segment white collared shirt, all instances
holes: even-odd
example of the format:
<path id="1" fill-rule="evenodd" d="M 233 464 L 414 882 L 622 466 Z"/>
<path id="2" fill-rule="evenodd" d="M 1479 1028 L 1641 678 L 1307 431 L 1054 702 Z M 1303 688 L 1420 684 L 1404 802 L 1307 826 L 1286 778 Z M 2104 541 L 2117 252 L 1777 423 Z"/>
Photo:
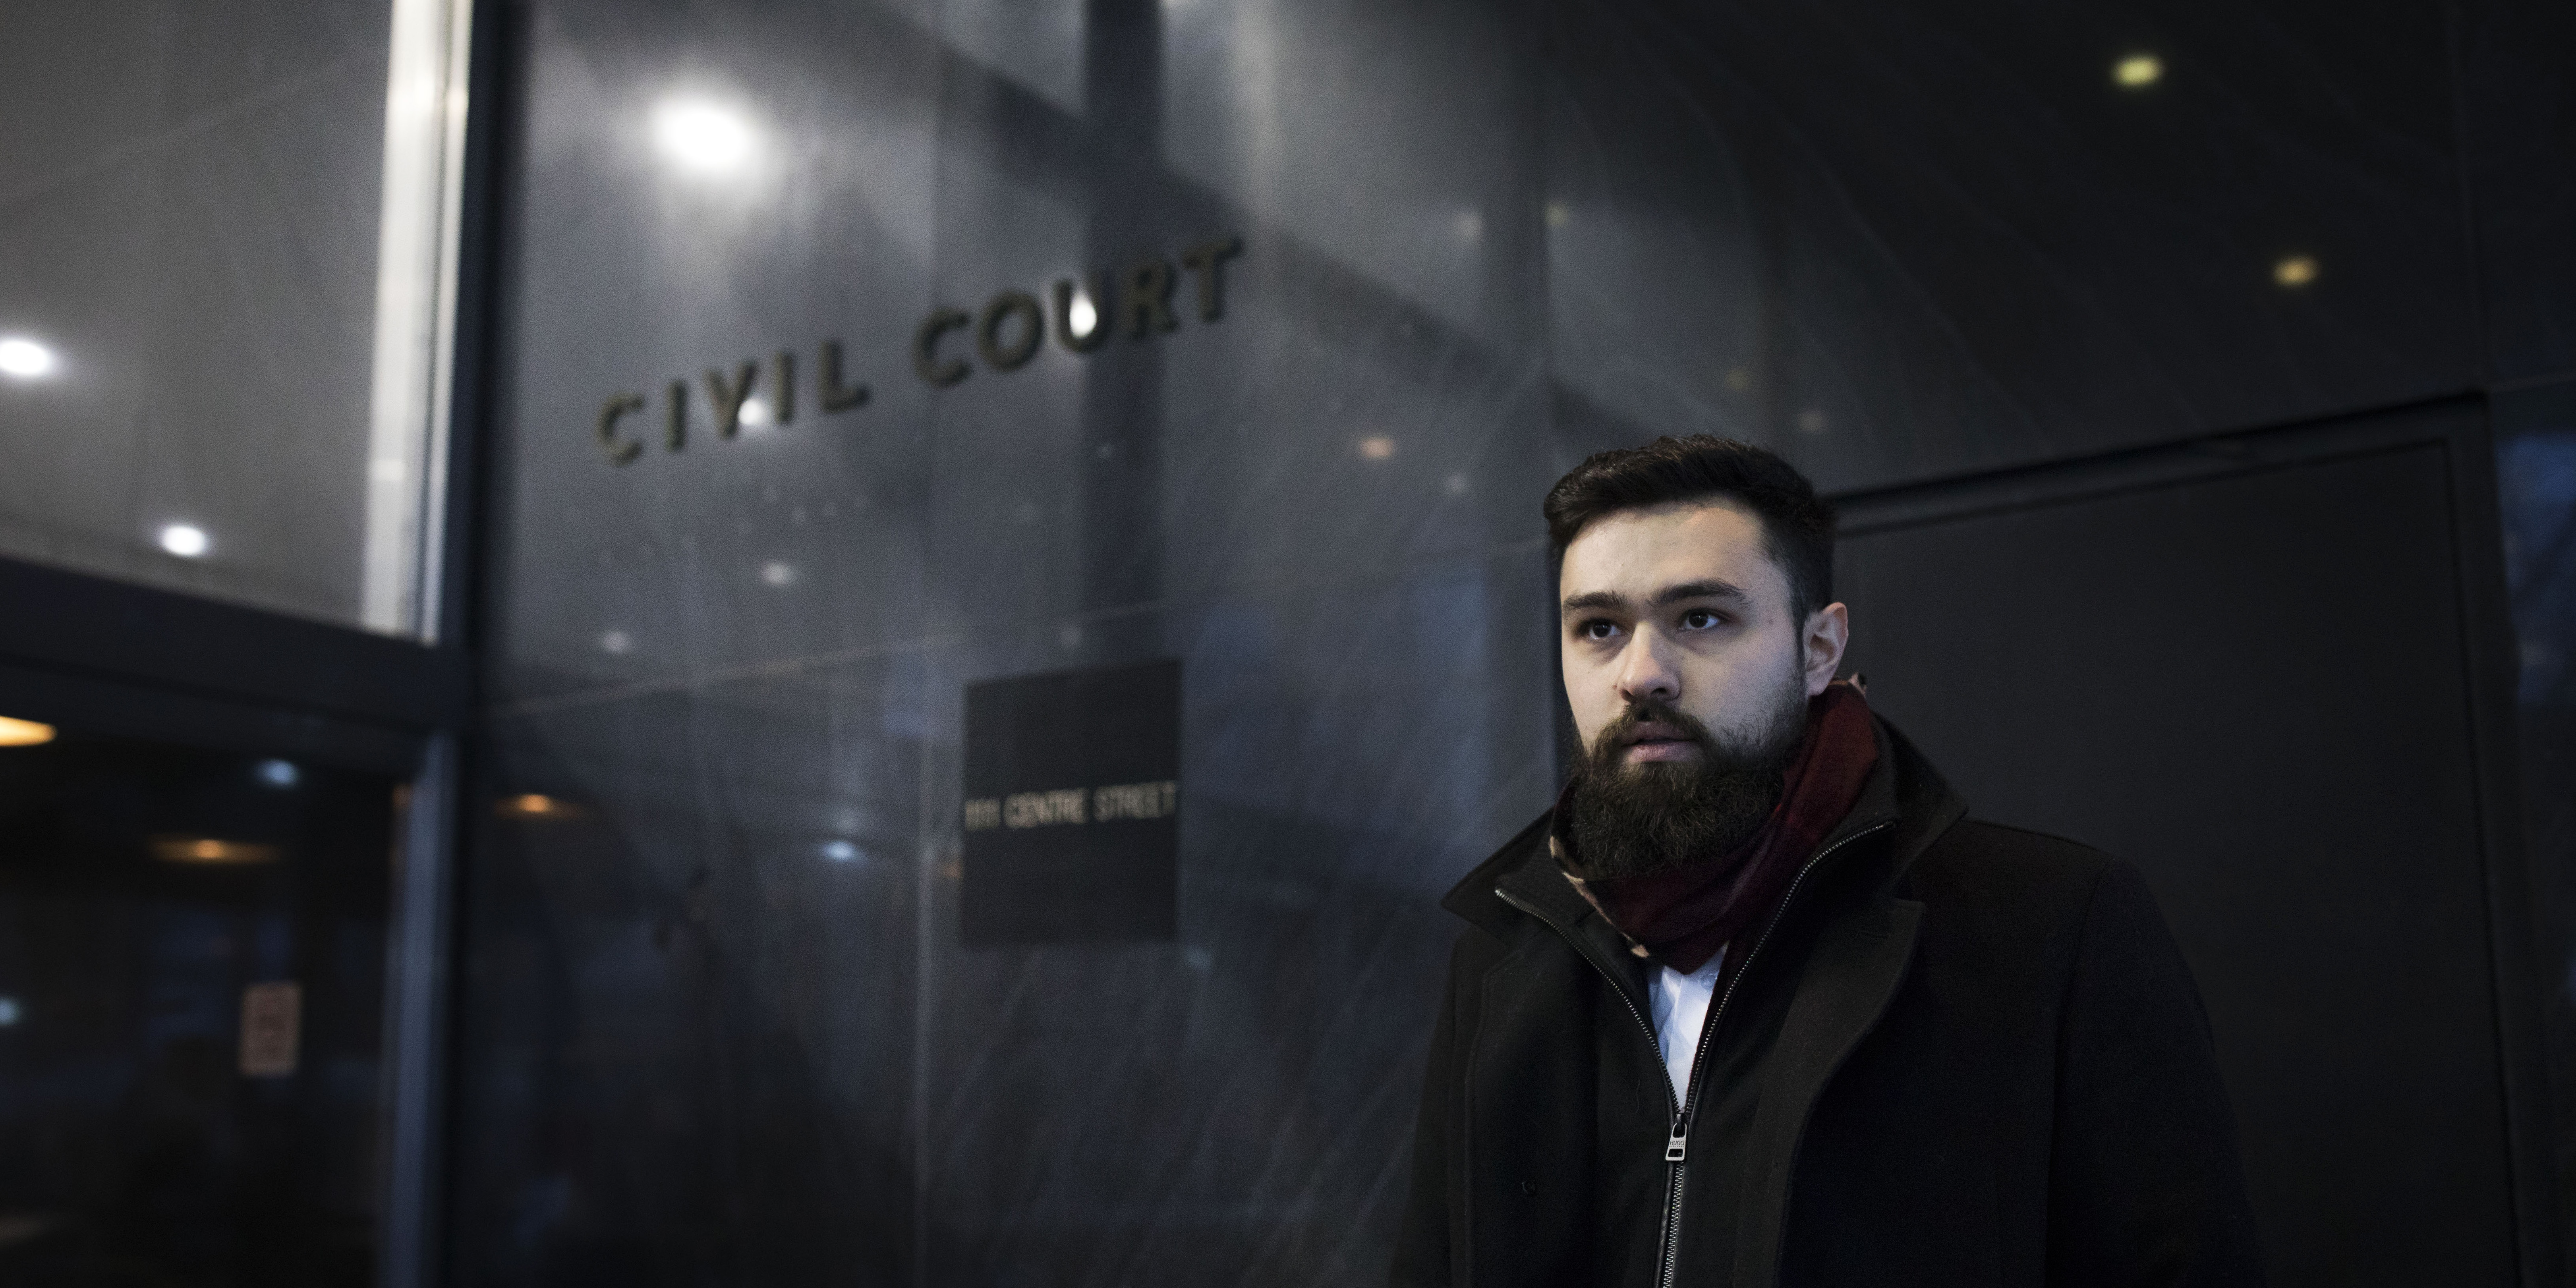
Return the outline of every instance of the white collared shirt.
<path id="1" fill-rule="evenodd" d="M 1726 951 L 1723 947 L 1695 972 L 1685 975 L 1664 966 L 1657 966 L 1649 990 L 1650 1013 L 1676 1103 L 1687 1101 L 1693 1062 Z"/>

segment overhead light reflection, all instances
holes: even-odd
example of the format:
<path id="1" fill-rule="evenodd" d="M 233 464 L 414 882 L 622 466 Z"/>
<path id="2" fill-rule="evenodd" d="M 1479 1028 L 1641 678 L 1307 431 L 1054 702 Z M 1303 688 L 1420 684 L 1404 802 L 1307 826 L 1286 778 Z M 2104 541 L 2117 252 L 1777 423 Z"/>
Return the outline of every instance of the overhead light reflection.
<path id="1" fill-rule="evenodd" d="M 2313 282 L 2319 274 L 2319 266 L 2316 260 L 2309 256 L 2295 254 L 2276 263 L 2273 274 L 2276 283 L 2284 287 L 2294 288 L 2303 287 Z"/>
<path id="2" fill-rule="evenodd" d="M 158 543 L 164 551 L 177 557 L 194 559 L 205 555 L 210 547 L 210 538 L 201 528 L 185 523 L 173 523 L 162 528 L 158 534 Z"/>
<path id="3" fill-rule="evenodd" d="M 0 339 L 0 373 L 18 379 L 35 379 L 48 375 L 55 369 L 57 361 L 52 349 L 38 342 L 24 337 L 13 336 Z"/>
<path id="4" fill-rule="evenodd" d="M 540 793 L 526 793 L 503 798 L 495 808 L 502 816 L 530 819 L 565 819 L 577 817 L 585 811 L 577 804 Z"/>
<path id="5" fill-rule="evenodd" d="M 1069 330 L 1076 339 L 1087 339 L 1098 325 L 1098 315 L 1095 305 L 1086 294 L 1073 294 L 1065 311 Z"/>
<path id="6" fill-rule="evenodd" d="M 293 788 L 300 780 L 300 770 L 291 762 L 280 759 L 271 759 L 260 762 L 255 771 L 260 781 L 271 787 L 280 789 Z"/>
<path id="7" fill-rule="evenodd" d="M 0 746 L 31 746 L 44 744 L 54 740 L 57 732 L 53 726 L 35 721 L 4 717 L 0 717 Z"/>
<path id="8" fill-rule="evenodd" d="M 1358 453 L 1362 458 L 1373 461 L 1383 461 L 1391 458 L 1396 448 L 1395 440 L 1385 436 L 1370 436 L 1359 439 L 1356 445 Z"/>
<path id="9" fill-rule="evenodd" d="M 705 175 L 721 175 L 739 170 L 750 158 L 758 143 L 756 130 L 740 111 L 703 99 L 677 99 L 664 102 L 655 110 L 653 122 L 654 135 L 665 155 L 685 169 Z"/>
<path id="10" fill-rule="evenodd" d="M 2137 53 L 2122 58 L 2114 64 L 2113 75 L 2114 82 L 2124 88 L 2137 89 L 2153 85 L 2161 79 L 2163 69 L 2160 59 L 2153 54 Z"/>
<path id="11" fill-rule="evenodd" d="M 155 856 L 165 861 L 215 865 L 238 865 L 271 862 L 279 856 L 279 848 L 271 844 L 231 841 L 213 838 L 164 835 L 151 838 L 150 847 Z"/>

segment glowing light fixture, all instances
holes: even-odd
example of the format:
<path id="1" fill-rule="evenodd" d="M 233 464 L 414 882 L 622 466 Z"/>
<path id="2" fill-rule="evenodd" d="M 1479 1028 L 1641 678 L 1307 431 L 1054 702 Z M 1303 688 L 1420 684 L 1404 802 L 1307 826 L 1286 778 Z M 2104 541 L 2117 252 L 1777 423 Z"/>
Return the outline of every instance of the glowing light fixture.
<path id="1" fill-rule="evenodd" d="M 768 402 L 753 396 L 744 400 L 739 409 L 737 417 L 738 423 L 745 428 L 761 428 L 773 424 Z"/>
<path id="2" fill-rule="evenodd" d="M 1077 293 L 1072 296 L 1065 312 L 1069 329 L 1076 338 L 1087 338 L 1095 329 L 1099 321 L 1096 307 L 1086 294 Z"/>
<path id="3" fill-rule="evenodd" d="M 155 856 L 165 861 L 209 865 L 240 865 L 270 862 L 279 857 L 279 848 L 275 845 L 208 838 L 164 835 L 151 838 L 150 847 Z"/>
<path id="4" fill-rule="evenodd" d="M 2304 255 L 2295 255 L 2283 259 L 2274 266 L 2273 279 L 2282 287 L 2293 288 L 2303 287 L 2313 282 L 2319 274 L 2319 266 L 2314 258 Z"/>
<path id="5" fill-rule="evenodd" d="M 1396 446 L 1395 440 L 1386 436 L 1371 436 L 1358 439 L 1356 447 L 1359 454 L 1364 460 L 1381 461 L 1389 459 L 1394 455 Z"/>
<path id="6" fill-rule="evenodd" d="M 0 338 L 0 374 L 23 380 L 42 378 L 51 373 L 58 363 L 52 350 L 39 342 L 21 336 Z"/>
<path id="7" fill-rule="evenodd" d="M 751 157 L 758 143 L 756 132 L 744 115 L 735 109 L 702 99 L 677 99 L 665 102 L 654 111 L 653 128 L 656 141 L 666 156 L 686 170 L 711 177 L 738 171 Z"/>
<path id="8" fill-rule="evenodd" d="M 834 862 L 853 862 L 860 856 L 860 851 L 852 842 L 842 839 L 836 839 L 821 844 L 820 851 L 823 857 Z"/>
<path id="9" fill-rule="evenodd" d="M 54 726 L 34 721 L 4 717 L 0 717 L 0 746 L 32 746 L 48 743 L 57 736 Z"/>
<path id="10" fill-rule="evenodd" d="M 603 633 L 599 639 L 600 646 L 604 651 L 613 655 L 621 655 L 629 651 L 633 645 L 632 637 L 625 631 L 612 629 Z"/>
<path id="11" fill-rule="evenodd" d="M 271 759 L 260 762 L 255 771 L 257 777 L 264 785 L 280 789 L 293 788 L 300 780 L 300 770 L 293 763 L 280 759 Z"/>
<path id="12" fill-rule="evenodd" d="M 781 562 L 770 562 L 763 565 L 760 571 L 760 578 L 764 583 L 773 587 L 784 587 L 792 584 L 796 579 L 796 569 L 791 565 Z"/>
<path id="13" fill-rule="evenodd" d="M 173 523 L 162 528 L 158 534 L 158 543 L 164 551 L 177 557 L 194 559 L 204 556 L 210 548 L 210 539 L 202 529 L 187 523 Z"/>
<path id="14" fill-rule="evenodd" d="M 0 997 L 0 1027 L 8 1027 L 16 1025 L 22 1016 L 22 1005 L 13 997 Z"/>
<path id="15" fill-rule="evenodd" d="M 2128 89 L 2141 89 L 2157 83 L 2161 78 L 2164 70 L 2160 59 L 2153 54 L 2136 53 L 2121 58 L 2114 64 L 2112 74 L 2115 84 Z"/>
<path id="16" fill-rule="evenodd" d="M 539 793 L 526 793 L 505 798 L 498 803 L 497 810 L 502 816 L 530 819 L 566 819 L 578 816 L 584 811 L 573 803 Z"/>

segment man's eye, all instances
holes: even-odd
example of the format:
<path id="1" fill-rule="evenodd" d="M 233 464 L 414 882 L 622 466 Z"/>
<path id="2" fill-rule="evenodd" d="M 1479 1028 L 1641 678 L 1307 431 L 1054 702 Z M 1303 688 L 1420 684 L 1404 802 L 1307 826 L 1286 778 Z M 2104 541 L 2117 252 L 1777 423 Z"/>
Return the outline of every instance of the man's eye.
<path id="1" fill-rule="evenodd" d="M 1579 628 L 1580 637 L 1589 641 L 1603 641 L 1614 637 L 1617 632 L 1616 624 L 1603 619 L 1593 619 L 1582 624 Z"/>
<path id="2" fill-rule="evenodd" d="M 1723 619 L 1713 611 L 1702 609 L 1693 609 L 1683 614 L 1680 620 L 1682 628 L 1688 630 L 1704 630 L 1713 628 L 1722 623 Z"/>

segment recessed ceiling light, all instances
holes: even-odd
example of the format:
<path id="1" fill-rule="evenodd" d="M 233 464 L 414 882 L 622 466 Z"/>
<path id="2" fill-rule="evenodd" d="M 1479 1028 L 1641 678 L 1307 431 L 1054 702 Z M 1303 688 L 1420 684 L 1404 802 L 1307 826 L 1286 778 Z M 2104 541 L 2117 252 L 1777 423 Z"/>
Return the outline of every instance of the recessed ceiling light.
<path id="1" fill-rule="evenodd" d="M 2304 255 L 2295 255 L 2283 259 L 2275 265 L 2273 275 L 2276 283 L 2285 287 L 2296 288 L 2305 286 L 2313 282 L 2319 274 L 2319 265 L 2314 258 Z"/>
<path id="2" fill-rule="evenodd" d="M 54 726 L 34 721 L 4 717 L 0 717 L 0 746 L 30 746 L 48 743 L 57 736 Z"/>
<path id="3" fill-rule="evenodd" d="M 1365 459 L 1373 461 L 1383 461 L 1391 458 L 1396 448 L 1395 440 L 1386 436 L 1368 436 L 1358 440 L 1356 446 L 1359 455 Z"/>
<path id="4" fill-rule="evenodd" d="M 722 174 L 738 170 L 748 161 L 757 145 L 756 131 L 741 111 L 699 98 L 666 101 L 654 112 L 653 127 L 656 140 L 666 155 L 687 170 L 709 175 Z"/>
<path id="5" fill-rule="evenodd" d="M 276 845 L 209 838 L 164 835 L 151 838 L 150 847 L 157 858 L 173 862 L 219 865 L 252 864 L 273 861 L 280 855 Z"/>
<path id="6" fill-rule="evenodd" d="M 35 340 L 13 336 L 0 339 L 0 373 L 18 379 L 35 379 L 49 374 L 55 369 L 57 360 L 51 349 Z"/>
<path id="7" fill-rule="evenodd" d="M 525 793 L 504 798 L 497 804 L 496 811 L 505 816 L 532 819 L 567 819 L 577 817 L 583 812 L 581 807 L 571 802 L 538 793 Z"/>
<path id="8" fill-rule="evenodd" d="M 2135 53 L 2119 59 L 2113 66 L 2114 82 L 2124 88 L 2137 89 L 2153 85 L 2161 79 L 2163 68 L 2160 59 L 2151 53 Z"/>
<path id="9" fill-rule="evenodd" d="M 197 558 L 205 555 L 210 547 L 210 539 L 203 530 L 191 524 L 173 523 L 162 528 L 158 535 L 158 543 L 167 553 L 183 558 Z"/>
<path id="10" fill-rule="evenodd" d="M 843 839 L 835 839 L 821 844 L 820 852 L 826 859 L 836 862 L 852 862 L 860 856 L 860 850 L 850 841 Z"/>
<path id="11" fill-rule="evenodd" d="M 294 787 L 300 780 L 300 770 L 293 763 L 280 759 L 269 759 L 259 763 L 255 771 L 260 781 L 269 786 L 281 789 Z"/>

